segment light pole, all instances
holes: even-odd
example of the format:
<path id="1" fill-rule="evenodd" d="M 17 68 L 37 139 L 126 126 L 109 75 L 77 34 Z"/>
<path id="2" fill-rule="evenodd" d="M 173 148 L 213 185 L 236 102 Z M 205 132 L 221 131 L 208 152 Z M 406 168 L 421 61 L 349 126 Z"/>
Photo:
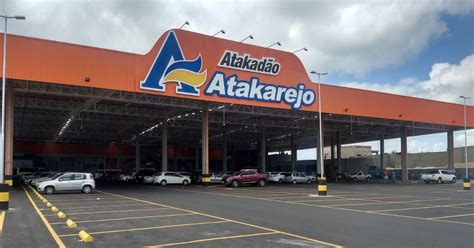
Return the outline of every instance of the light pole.
<path id="1" fill-rule="evenodd" d="M 253 41 L 254 37 L 251 35 L 249 35 L 240 41 L 241 43 L 248 39 L 252 39 Z"/>
<path id="2" fill-rule="evenodd" d="M 187 21 L 184 21 L 186 22 L 182 24 L 179 29 L 182 29 L 184 26 L 189 25 L 191 24 Z"/>
<path id="3" fill-rule="evenodd" d="M 222 28 L 221 30 L 217 32 L 213 35 L 212 36 L 214 37 L 219 34 L 221 34 L 219 33 L 225 34 L 225 32 Z"/>
<path id="4" fill-rule="evenodd" d="M 303 48 L 296 50 L 292 52 L 294 54 L 300 51 L 305 50 L 303 51 L 308 51 L 308 49 L 304 47 Z"/>
<path id="5" fill-rule="evenodd" d="M 465 157 L 465 175 L 464 184 L 463 182 L 464 189 L 469 190 L 470 188 L 470 179 L 468 173 L 468 156 L 467 137 L 467 109 L 466 104 L 467 106 L 467 100 L 471 99 L 470 98 L 470 97 L 463 96 L 459 96 L 464 100 L 464 127 L 465 145 L 464 144 L 465 152 L 464 153 Z"/>
<path id="6" fill-rule="evenodd" d="M 321 73 L 314 71 L 309 72 L 318 76 L 318 109 L 319 131 L 319 149 L 321 172 L 321 180 L 319 180 L 323 182 L 323 185 L 318 184 L 318 195 L 326 195 L 327 193 L 327 187 L 325 178 L 324 173 L 324 167 L 323 146 L 323 140 L 322 121 L 321 92 L 321 85 L 320 76 L 329 74 L 327 73 Z M 324 187 L 319 187 L 322 186 Z"/>
<path id="7" fill-rule="evenodd" d="M 266 47 L 269 48 L 270 48 L 275 45 L 281 46 L 281 44 L 278 40 L 278 42 L 276 42 Z"/>
<path id="8" fill-rule="evenodd" d="M 1 103 L 2 108 L 1 121 L 0 144 L 0 183 L 4 183 L 5 163 L 4 165 L 5 159 L 5 130 L 4 132 L 5 126 L 5 102 L 6 80 L 6 61 L 7 29 L 7 20 L 9 19 L 26 20 L 25 16 L 17 16 L 0 15 L 0 17 L 4 19 L 4 33 L 3 56 L 3 62 L 2 85 L 2 105 Z"/>

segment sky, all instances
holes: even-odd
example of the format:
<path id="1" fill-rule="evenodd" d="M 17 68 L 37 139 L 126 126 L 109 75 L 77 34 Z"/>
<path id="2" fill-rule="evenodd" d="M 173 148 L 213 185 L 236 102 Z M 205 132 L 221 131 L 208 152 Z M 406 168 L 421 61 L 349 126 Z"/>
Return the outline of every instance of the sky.
<path id="1" fill-rule="evenodd" d="M 470 0 L 342 0 L 338 1 L 308 0 L 286 0 L 195 1 L 97 0 L 93 1 L 77 0 L 61 1 L 3 0 L 0 7 L 2 13 L 10 15 L 26 15 L 26 21 L 9 21 L 8 32 L 17 34 L 142 54 L 149 50 L 162 33 L 172 28 L 178 28 L 187 20 L 190 24 L 184 29 L 211 35 L 224 28 L 225 32 L 220 37 L 238 41 L 251 34 L 255 39 L 245 41 L 256 45 L 267 46 L 278 41 L 283 45 L 274 48 L 292 52 L 306 46 L 308 51 L 297 52 L 308 71 L 314 70 L 328 72 L 321 80 L 325 83 L 392 93 L 462 104 L 459 95 L 474 96 L 474 1 Z M 446 150 L 446 134 L 409 137 L 408 152 L 441 151 Z M 399 151 L 399 140 L 386 140 L 385 151 Z M 455 132 L 455 147 L 464 146 L 463 132 Z M 300 151 L 299 159 L 313 158 L 312 151 Z M 474 145 L 474 129 L 468 132 L 469 145 Z M 378 142 L 365 143 L 371 145 L 375 151 L 379 148 Z M 474 99 L 467 103 L 474 106 Z"/>

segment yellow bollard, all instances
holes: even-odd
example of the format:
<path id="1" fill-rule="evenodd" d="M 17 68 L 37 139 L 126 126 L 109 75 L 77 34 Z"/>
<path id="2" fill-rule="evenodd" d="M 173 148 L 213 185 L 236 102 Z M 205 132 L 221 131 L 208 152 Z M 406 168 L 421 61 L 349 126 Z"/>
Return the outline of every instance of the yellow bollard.
<path id="1" fill-rule="evenodd" d="M 77 224 L 73 221 L 70 219 L 69 218 L 66 222 L 66 225 L 70 228 L 76 228 L 77 226 Z"/>
<path id="2" fill-rule="evenodd" d="M 54 212 L 58 212 L 60 210 L 56 207 L 54 206 L 50 209 Z"/>
<path id="3" fill-rule="evenodd" d="M 47 202 L 47 207 L 51 208 L 52 207 L 54 206 L 49 202 Z"/>
<path id="4" fill-rule="evenodd" d="M 88 242 L 92 242 L 93 241 L 93 237 L 86 232 L 82 230 L 81 230 L 78 235 L 79 235 L 79 236 L 83 242 L 88 243 Z"/>
<path id="5" fill-rule="evenodd" d="M 59 218 L 63 218 L 62 219 L 66 218 L 66 216 L 63 212 L 59 211 L 61 212 L 57 212 L 59 213 L 57 214 Z"/>
<path id="6" fill-rule="evenodd" d="M 44 197 L 42 201 L 44 202 L 42 203 L 48 203 L 48 202 Z"/>

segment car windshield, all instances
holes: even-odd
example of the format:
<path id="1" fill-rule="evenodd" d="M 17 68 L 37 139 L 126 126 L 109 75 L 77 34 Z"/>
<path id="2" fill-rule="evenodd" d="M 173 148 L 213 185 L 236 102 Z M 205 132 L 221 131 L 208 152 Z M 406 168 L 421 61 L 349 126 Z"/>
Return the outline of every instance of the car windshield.
<path id="1" fill-rule="evenodd" d="M 439 172 L 437 170 L 434 170 L 430 171 L 430 174 L 437 174 Z"/>

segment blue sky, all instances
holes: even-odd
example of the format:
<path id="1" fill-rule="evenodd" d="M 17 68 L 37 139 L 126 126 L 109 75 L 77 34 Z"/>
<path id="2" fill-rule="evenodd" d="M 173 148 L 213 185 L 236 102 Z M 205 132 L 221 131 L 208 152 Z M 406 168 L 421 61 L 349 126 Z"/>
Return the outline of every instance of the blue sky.
<path id="1" fill-rule="evenodd" d="M 441 19 L 446 22 L 448 30 L 439 37 L 431 39 L 426 47 L 421 52 L 410 57 L 403 63 L 371 71 L 363 75 L 357 75 L 350 73 L 338 72 L 332 73 L 324 78 L 324 83 L 336 84 L 347 81 L 358 81 L 372 83 L 381 83 L 398 84 L 402 79 L 409 78 L 415 78 L 418 80 L 428 80 L 432 65 L 436 63 L 445 63 L 456 64 L 467 56 L 474 53 L 474 11 L 467 15 L 451 15 L 445 14 L 441 15 Z"/>

